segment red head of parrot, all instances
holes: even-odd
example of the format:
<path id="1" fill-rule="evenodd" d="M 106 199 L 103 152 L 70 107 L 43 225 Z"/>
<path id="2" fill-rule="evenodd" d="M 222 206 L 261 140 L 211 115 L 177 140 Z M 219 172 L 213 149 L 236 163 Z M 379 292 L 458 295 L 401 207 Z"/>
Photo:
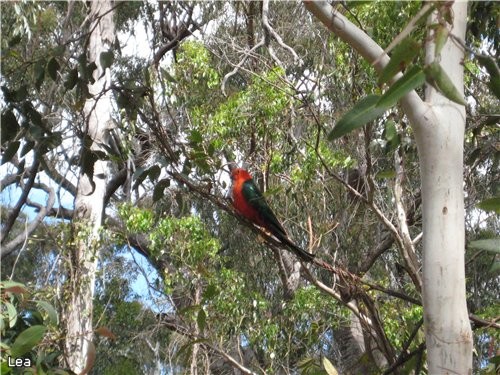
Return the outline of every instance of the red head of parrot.
<path id="1" fill-rule="evenodd" d="M 270 207 L 250 175 L 245 169 L 240 168 L 236 168 L 231 171 L 233 204 L 237 212 L 257 225 L 266 229 L 275 237 L 282 242 L 290 246 L 294 251 L 298 255 L 303 259 L 310 262 L 314 256 L 295 245 L 288 237 L 285 230 Z"/>

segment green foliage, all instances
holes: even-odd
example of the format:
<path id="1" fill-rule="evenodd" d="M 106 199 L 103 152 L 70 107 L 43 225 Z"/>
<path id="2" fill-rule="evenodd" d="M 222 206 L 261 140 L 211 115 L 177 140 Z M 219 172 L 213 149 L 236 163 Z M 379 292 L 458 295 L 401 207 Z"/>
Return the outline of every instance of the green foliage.
<path id="1" fill-rule="evenodd" d="M 119 210 L 119 214 L 122 219 L 124 219 L 127 230 L 133 232 L 147 232 L 152 229 L 154 221 L 154 217 L 152 212 L 148 210 L 142 210 L 138 208 L 131 205 L 122 205 Z"/>
<path id="2" fill-rule="evenodd" d="M 211 92 L 219 83 L 219 75 L 215 69 L 211 66 L 211 57 L 207 49 L 201 43 L 192 41 L 183 43 L 177 55 L 177 62 L 171 72 L 164 71 L 163 74 L 166 80 L 165 84 L 173 86 L 175 88 L 178 104 L 192 106 L 203 105 L 203 98 L 209 97 Z"/>
<path id="3" fill-rule="evenodd" d="M 119 212 L 125 218 L 129 218 L 127 229 L 147 233 L 151 241 L 151 251 L 159 258 L 169 257 L 177 268 L 163 274 L 163 287 L 166 294 L 179 295 L 191 295 L 193 286 L 201 288 L 201 300 L 197 303 L 193 302 L 178 312 L 184 320 L 196 325 L 200 331 L 210 335 L 212 341 L 229 340 L 232 335 L 239 332 L 250 347 L 262 351 L 272 367 L 273 358 L 281 358 L 291 350 L 297 359 L 305 355 L 309 348 L 314 349 L 326 344 L 323 338 L 324 333 L 339 324 L 339 317 L 347 319 L 348 313 L 331 299 L 326 298 L 314 287 L 299 288 L 291 301 L 281 307 L 282 314 L 271 313 L 278 307 L 268 300 L 263 292 L 253 287 L 247 275 L 230 267 L 225 258 L 217 256 L 220 246 L 219 242 L 210 235 L 199 217 L 195 216 L 161 218 L 152 224 L 150 213 L 146 210 L 124 205 Z M 193 342 L 188 342 L 178 354 L 183 358 L 192 348 Z M 290 346 L 282 346 L 283 339 L 291 340 Z"/>
<path id="4" fill-rule="evenodd" d="M 393 218 L 392 184 L 394 151 L 400 153 L 405 171 L 403 195 L 412 239 L 421 232 L 418 165 L 412 130 L 396 104 L 406 93 L 421 86 L 427 75 L 442 92 L 443 75 L 422 64 L 426 27 L 424 21 L 391 52 L 393 61 L 380 76 L 352 48 L 312 20 L 301 4 L 271 3 L 270 14 L 274 29 L 305 63 L 298 65 L 279 44 L 269 41 L 284 67 L 276 67 L 267 45 L 253 52 L 226 86 L 227 98 L 221 92 L 222 77 L 233 69 L 252 43 L 250 36 L 263 36 L 260 23 L 250 14 L 251 4 L 225 3 L 232 10 L 221 12 L 220 4 L 198 5 L 203 18 L 218 17 L 211 32 L 176 46 L 173 59 L 164 58 L 155 69 L 147 59 L 120 55 L 118 43 L 98 57 L 100 64 L 113 70 L 111 86 L 116 102 L 114 136 L 118 135 L 120 154 L 110 148 L 105 156 L 116 171 L 133 164 L 123 191 L 116 190 L 105 213 L 120 212 L 102 233 L 93 315 L 97 321 L 95 374 L 152 373 L 158 360 L 171 371 L 186 372 L 194 362 L 208 372 L 230 372 L 211 368 L 219 359 L 207 345 L 253 355 L 246 365 L 254 371 L 322 374 L 346 371 L 339 353 L 337 331 L 351 325 L 350 311 L 302 279 L 292 295 L 284 295 L 283 276 L 269 249 L 234 219 L 170 177 L 163 177 L 162 168 L 178 168 L 196 184 L 225 203 L 225 174 L 219 179 L 223 163 L 233 160 L 247 162 L 293 240 L 314 250 L 319 257 L 356 271 L 386 234 L 385 227 L 367 206 L 358 203 L 331 174 L 348 178 L 355 167 L 363 171 L 359 178 L 370 185 L 373 201 L 388 219 Z M 75 3 L 69 20 L 67 3 L 29 3 L 1 4 L 2 94 L 2 163 L 29 161 L 31 150 L 47 156 L 61 175 L 78 173 L 80 150 L 60 146 L 62 139 L 79 144 L 77 137 L 86 128 L 82 113 L 97 64 L 87 58 L 86 34 L 74 34 L 64 45 L 60 43 L 63 33 L 78 29 L 88 15 L 85 3 Z M 72 225 L 50 222 L 29 239 L 21 257 L 2 260 L 2 272 L 11 273 L 14 261 L 22 281 L 50 281 L 40 297 L 20 301 L 8 299 L 2 305 L 2 339 L 13 341 L 25 331 L 27 354 L 39 357 L 46 373 L 59 357 L 53 340 L 59 318 L 50 301 L 59 280 L 65 277 L 55 260 L 70 260 Z M 480 208 L 493 211 L 496 203 L 483 200 L 495 195 L 495 132 L 497 105 L 492 95 L 483 92 L 482 81 L 488 81 L 494 90 L 499 69 L 489 56 L 464 62 L 470 71 L 466 87 L 478 102 L 475 115 L 468 118 L 466 189 L 470 207 L 482 201 Z M 419 2 L 353 2 L 334 5 L 385 48 L 423 5 Z M 474 227 L 468 219 L 469 237 L 487 242 L 474 243 L 467 262 L 471 311 L 491 320 L 495 318 L 498 281 L 489 273 L 495 252 L 481 251 L 493 244 Z M 377 306 L 383 327 L 396 354 L 422 316 L 421 309 L 377 293 Z M 128 38 L 142 22 L 151 39 L 142 41 L 157 48 L 167 41 L 158 21 L 158 4 L 133 2 L 118 4 L 114 19 Z M 411 282 L 398 271 L 399 256 L 392 246 L 377 258 L 371 269 L 362 271 L 372 282 L 414 294 Z M 484 19 L 472 21 L 476 49 L 497 39 L 493 6 L 473 3 L 470 8 Z M 148 244 L 136 250 L 156 269 L 143 270 L 148 279 L 137 287 L 138 259 L 130 260 L 129 245 L 139 238 Z M 487 345 L 499 339 L 487 328 L 476 331 L 477 360 L 483 365 L 488 357 Z M 156 155 L 158 143 L 149 124 L 159 125 L 179 161 L 172 165 L 171 155 Z M 393 106 L 391 115 L 355 135 L 327 141 L 328 126 L 337 123 L 330 137 L 338 137 L 379 118 Z M 447 39 L 446 19 L 450 14 L 442 14 L 444 24 L 432 25 L 438 49 Z M 148 137 L 140 152 L 134 148 L 139 129 Z M 336 281 L 321 270 L 311 272 L 329 286 Z M 483 224 L 494 234 L 498 226 L 492 214 Z M 401 70 L 403 78 L 387 88 L 381 86 Z M 424 341 L 420 330 L 409 350 Z M 22 216 L 15 230 L 21 232 L 28 220 Z M 160 306 L 153 303 L 152 294 L 162 296 Z M 402 373 L 416 366 L 416 361 L 407 363 Z M 117 199 L 135 202 L 115 206 Z M 81 229 L 78 236 L 88 237 L 88 230 Z M 359 361 L 373 361 L 366 353 Z M 61 124 L 68 124 L 68 130 L 60 132 Z M 115 226 L 120 218 L 126 229 Z M 196 344 L 201 351 L 193 358 Z"/>
<path id="5" fill-rule="evenodd" d="M 155 221 L 151 210 L 142 209 L 128 205 L 122 205 L 119 211 L 120 216 L 125 220 L 127 230 L 136 233 L 148 233 L 151 244 L 151 250 L 155 257 L 161 257 L 168 254 L 181 264 L 188 266 L 195 270 L 203 261 L 213 259 L 216 255 L 220 245 L 217 240 L 208 233 L 199 217 L 195 216 L 188 216 L 179 218 L 165 217 Z"/>
<path id="6" fill-rule="evenodd" d="M 469 248 L 483 250 L 495 253 L 500 253 L 500 238 L 492 238 L 490 239 L 486 239 L 471 241 L 468 245 Z"/>
<path id="7" fill-rule="evenodd" d="M 411 91 L 421 86 L 425 81 L 425 75 L 423 71 L 418 66 L 414 66 L 407 70 L 404 75 L 387 90 L 380 98 L 377 104 L 378 107 L 385 108 L 387 109 L 393 106 L 404 96 Z"/>
<path id="8" fill-rule="evenodd" d="M 395 3 L 380 1 L 372 2 L 374 1 L 349 1 L 348 4 L 353 13 L 346 15 L 354 22 L 361 21 L 366 29 L 368 35 L 380 45 L 384 47 L 390 44 L 396 35 L 401 32 L 402 26 L 407 24 L 417 13 L 421 7 L 421 3 L 417 2 L 399 2 Z M 425 24 L 421 23 L 419 28 L 415 32 L 415 40 L 422 40 L 425 34 Z M 384 24 L 384 28 L 379 26 Z M 356 16 L 357 20 L 352 17 Z"/>
<path id="9" fill-rule="evenodd" d="M 365 124 L 378 118 L 385 112 L 387 108 L 379 107 L 378 104 L 381 98 L 377 95 L 369 95 L 362 99 L 338 121 L 333 130 L 329 133 L 328 138 L 331 140 L 338 138 L 356 129 L 365 125 Z"/>
<path id="10" fill-rule="evenodd" d="M 397 73 L 404 69 L 411 64 L 421 50 L 421 44 L 409 37 L 398 44 L 391 55 L 390 61 L 380 74 L 378 82 L 379 85 L 386 83 Z"/>
<path id="11" fill-rule="evenodd" d="M 290 89 L 286 84 L 283 78 L 284 73 L 280 68 L 276 68 L 260 76 L 253 77 L 252 81 L 246 89 L 232 95 L 224 102 L 220 104 L 208 118 L 206 118 L 208 135 L 235 142 L 238 135 L 245 134 L 255 131 L 261 138 L 265 134 L 272 136 L 278 134 L 268 134 L 268 127 L 283 120 L 283 114 L 293 102 Z M 204 119 L 198 116 L 203 115 L 198 111 L 194 113 L 198 115 L 194 119 L 196 123 L 202 123 Z M 220 141 L 216 146 L 221 146 Z"/>
<path id="12" fill-rule="evenodd" d="M 384 304 L 381 310 L 382 310 L 385 332 L 388 339 L 395 348 L 401 348 L 408 339 L 410 333 L 417 325 L 423 317 L 423 310 L 421 306 L 403 306 L 399 303 Z M 410 350 L 415 349 L 420 343 L 424 341 L 424 337 L 423 326 L 421 325 L 416 339 L 411 342 Z"/>
<path id="13" fill-rule="evenodd" d="M 322 162 L 324 162 L 328 168 L 349 168 L 355 166 L 355 161 L 351 155 L 340 149 L 333 149 L 324 139 L 320 139 L 317 151 L 312 145 L 307 145 L 304 159 L 300 160 L 300 163 L 296 164 L 290 173 L 290 177 L 294 183 L 299 184 L 315 179 L 317 171 L 323 168 Z"/>
<path id="14" fill-rule="evenodd" d="M 0 308 L 0 321 L 1 345 L 3 353 L 1 363 L 2 374 L 8 374 L 13 372 L 13 368 L 7 366 L 8 360 L 13 361 L 20 358 L 24 361 L 29 360 L 32 368 L 25 370 L 33 373 L 56 374 L 70 374 L 65 370 L 58 367 L 58 362 L 61 358 L 62 353 L 58 351 L 58 344 L 56 340 L 56 336 L 59 329 L 58 325 L 59 321 L 55 308 L 48 301 L 31 299 L 31 291 L 23 284 L 11 281 L 1 281 L 0 286 L 1 303 Z"/>
<path id="15" fill-rule="evenodd" d="M 489 198 L 477 204 L 477 207 L 485 211 L 486 211 L 490 212 L 491 211 L 497 214 L 500 214 L 500 197 L 492 197 L 494 198 Z"/>

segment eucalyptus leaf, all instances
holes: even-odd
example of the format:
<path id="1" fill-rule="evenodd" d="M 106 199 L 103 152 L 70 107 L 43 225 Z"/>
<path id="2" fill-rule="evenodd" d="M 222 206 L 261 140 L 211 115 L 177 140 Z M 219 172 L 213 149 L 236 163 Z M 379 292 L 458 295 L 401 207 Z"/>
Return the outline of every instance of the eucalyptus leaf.
<path id="1" fill-rule="evenodd" d="M 55 81 L 57 80 L 57 73 L 60 68 L 60 65 L 54 56 L 49 61 L 47 65 L 47 71 L 54 82 Z"/>
<path id="2" fill-rule="evenodd" d="M 447 74 L 438 62 L 435 61 L 424 68 L 426 78 L 426 81 L 447 98 L 452 101 L 462 105 L 466 104 L 464 99 Z"/>
<path id="3" fill-rule="evenodd" d="M 469 243 L 467 247 L 471 249 L 483 250 L 486 251 L 499 254 L 500 252 L 500 238 L 492 238 L 490 239 L 484 239 L 472 241 Z"/>
<path id="4" fill-rule="evenodd" d="M 389 62 L 380 74 L 378 84 L 381 85 L 389 81 L 393 78 L 395 74 L 402 70 L 411 63 L 421 50 L 421 46 L 419 42 L 415 41 L 413 38 L 409 37 L 401 41 L 394 49 Z"/>
<path id="5" fill-rule="evenodd" d="M 492 211 L 496 213 L 496 214 L 500 214 L 500 197 L 494 197 L 481 201 L 478 205 L 477 203 L 477 207 L 485 211 Z"/>
<path id="6" fill-rule="evenodd" d="M 348 112 L 338 121 L 333 130 L 329 134 L 327 139 L 332 140 L 338 138 L 364 125 L 370 121 L 374 120 L 383 114 L 386 110 L 386 108 L 379 107 L 378 103 L 381 97 L 377 95 L 368 95 L 355 104 L 353 108 Z"/>
<path id="7" fill-rule="evenodd" d="M 377 104 L 378 107 L 383 107 L 387 108 L 391 107 L 396 104 L 399 100 L 409 92 L 421 86 L 425 81 L 425 75 L 421 68 L 414 66 L 410 69 L 396 82 L 384 93 L 380 99 Z"/>
<path id="8" fill-rule="evenodd" d="M 14 342 L 11 348 L 11 354 L 13 358 L 18 358 L 22 356 L 32 350 L 43 338 L 48 327 L 41 325 L 34 325 L 21 332 Z"/>

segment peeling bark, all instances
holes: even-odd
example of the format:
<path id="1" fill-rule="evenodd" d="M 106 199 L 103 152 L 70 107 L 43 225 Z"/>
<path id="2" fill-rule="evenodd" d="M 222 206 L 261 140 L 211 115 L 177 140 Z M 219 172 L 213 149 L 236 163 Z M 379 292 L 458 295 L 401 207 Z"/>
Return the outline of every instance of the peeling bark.
<path id="1" fill-rule="evenodd" d="M 109 68 L 104 69 L 100 60 L 101 53 L 111 49 L 115 35 L 112 7 L 112 1 L 90 2 L 90 17 L 94 20 L 90 26 L 91 30 L 88 52 L 89 60 L 95 61 L 97 68 L 93 74 L 95 82 L 89 85 L 89 91 L 92 97 L 87 100 L 84 107 L 86 127 L 82 141 L 81 167 L 75 200 L 73 223 L 73 244 L 70 248 L 71 253 L 68 262 L 68 279 L 66 285 L 63 318 L 66 332 L 65 357 L 67 364 L 76 374 L 88 367 L 89 355 L 93 333 L 92 315 L 98 254 L 100 249 L 100 231 L 103 221 L 107 183 L 111 177 L 110 163 L 98 157 L 99 153 L 105 153 L 104 145 L 108 144 L 109 132 L 112 126 L 112 94 L 109 89 L 111 76 Z"/>

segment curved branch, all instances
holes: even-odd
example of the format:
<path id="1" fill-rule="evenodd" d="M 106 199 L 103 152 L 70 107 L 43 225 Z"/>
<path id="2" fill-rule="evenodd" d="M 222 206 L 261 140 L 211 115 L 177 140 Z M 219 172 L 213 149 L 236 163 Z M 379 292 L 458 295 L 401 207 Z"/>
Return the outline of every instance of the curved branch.
<path id="1" fill-rule="evenodd" d="M 362 263 L 358 268 L 358 272 L 362 274 L 366 273 L 373 265 L 378 258 L 386 251 L 391 247 L 395 240 L 393 236 L 387 235 L 375 248 L 371 250 L 365 258 Z"/>
<path id="2" fill-rule="evenodd" d="M 303 267 L 307 279 L 320 290 L 329 295 L 346 306 L 348 308 L 359 318 L 361 322 L 365 323 L 367 326 L 372 327 L 372 323 L 371 319 L 360 311 L 356 304 L 351 301 L 346 302 L 342 297 L 340 293 L 329 287 L 313 276 L 311 272 L 305 267 Z"/>
<path id="3" fill-rule="evenodd" d="M 47 162 L 43 156 L 41 159 L 43 170 L 50 178 L 67 191 L 72 195 L 75 196 L 77 191 L 76 186 L 72 183 L 64 176 L 59 173 L 50 162 Z"/>
<path id="4" fill-rule="evenodd" d="M 10 174 L 5 176 L 0 182 L 0 192 L 4 190 L 6 187 L 15 183 L 19 180 L 19 174 L 15 173 L 17 174 Z"/>
<path id="5" fill-rule="evenodd" d="M 28 180 L 24 187 L 21 195 L 16 205 L 7 218 L 2 229 L 0 236 L 0 243 L 3 244 L 7 237 L 15 222 L 18 217 L 22 207 L 25 203 L 32 188 L 40 165 L 40 161 L 35 154 L 35 159 L 28 176 Z M 6 252 L 4 245 L 1 250 L 2 258 Z M 12 250 L 8 251 L 11 252 Z"/>
<path id="6" fill-rule="evenodd" d="M 32 184 L 34 188 L 40 188 L 48 192 L 49 196 L 48 197 L 46 206 L 41 208 L 38 214 L 35 218 L 29 225 L 24 232 L 15 237 L 12 241 L 2 246 L 0 250 L 0 257 L 3 258 L 15 250 L 17 246 L 23 243 L 28 236 L 32 234 L 47 215 L 47 214 L 52 208 L 55 202 L 55 197 L 56 195 L 54 190 L 48 186 L 40 183 Z M 25 202 L 28 201 L 26 197 Z"/>
<path id="7" fill-rule="evenodd" d="M 271 26 L 269 22 L 268 16 L 269 10 L 269 0 L 263 0 L 262 7 L 262 25 L 267 34 L 275 40 L 280 46 L 288 51 L 293 57 L 294 61 L 298 61 L 300 65 L 304 64 L 297 54 L 291 47 L 284 43 L 283 39 L 280 36 Z M 269 51 L 271 55 L 278 65 L 282 65 L 281 61 L 276 57 L 269 45 Z"/>
<path id="8" fill-rule="evenodd" d="M 368 63 L 372 64 L 379 74 L 389 62 L 390 58 L 378 44 L 359 28 L 352 23 L 343 15 L 335 11 L 329 3 L 325 1 L 315 1 L 305 0 L 304 4 L 307 9 L 331 31 L 333 32 L 357 51 Z M 430 117 L 429 112 L 433 113 L 431 108 L 422 101 L 415 91 L 411 91 L 401 99 L 401 104 L 412 125 L 416 127 L 424 127 L 433 120 L 429 118 L 424 118 L 425 116 Z M 402 77 L 402 73 L 397 73 L 390 82 L 393 83 Z"/>
<path id="9" fill-rule="evenodd" d="M 106 187 L 106 190 L 104 198 L 105 206 L 109 201 L 111 197 L 116 191 L 116 190 L 126 182 L 127 178 L 128 171 L 126 167 L 124 168 L 123 168 L 117 173 L 114 176 L 108 183 Z"/>
<path id="10" fill-rule="evenodd" d="M 236 65 L 235 66 L 233 70 L 225 75 L 222 81 L 221 86 L 221 90 L 224 95 L 227 96 L 225 89 L 226 83 L 229 78 L 236 74 L 246 61 L 250 55 L 252 53 L 257 49 L 265 45 L 265 41 L 263 37 L 258 43 L 247 52 L 245 54 L 241 61 Z"/>

